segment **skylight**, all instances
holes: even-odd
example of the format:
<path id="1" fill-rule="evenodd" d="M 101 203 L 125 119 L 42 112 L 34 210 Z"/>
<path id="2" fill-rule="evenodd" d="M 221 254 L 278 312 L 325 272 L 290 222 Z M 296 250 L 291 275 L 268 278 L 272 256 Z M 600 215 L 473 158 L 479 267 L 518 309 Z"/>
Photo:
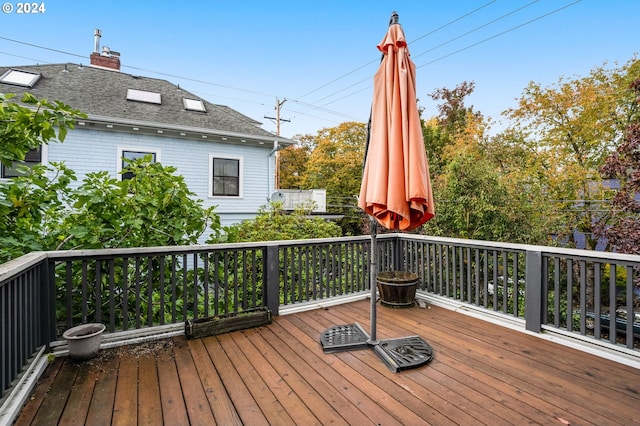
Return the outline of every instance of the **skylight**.
<path id="1" fill-rule="evenodd" d="M 157 104 L 161 104 L 161 97 L 160 93 L 141 90 L 133 89 L 128 89 L 127 94 L 127 100 L 137 101 L 141 102 Z"/>
<path id="2" fill-rule="evenodd" d="M 183 98 L 185 109 L 193 111 L 197 111 L 206 112 L 206 110 L 204 104 L 201 100 Z"/>
<path id="3" fill-rule="evenodd" d="M 7 84 L 17 85 L 27 87 L 33 87 L 38 80 L 40 78 L 41 74 L 11 69 L 4 73 L 0 78 L 0 82 Z"/>

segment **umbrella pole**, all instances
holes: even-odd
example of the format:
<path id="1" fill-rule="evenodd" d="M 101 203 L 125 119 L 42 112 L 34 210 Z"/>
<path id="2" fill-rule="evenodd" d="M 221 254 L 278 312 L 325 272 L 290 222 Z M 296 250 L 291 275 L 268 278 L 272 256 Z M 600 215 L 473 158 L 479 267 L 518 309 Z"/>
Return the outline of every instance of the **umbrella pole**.
<path id="1" fill-rule="evenodd" d="M 370 301 L 371 305 L 370 312 L 370 337 L 368 343 L 374 345 L 378 344 L 376 335 L 377 305 L 377 287 L 376 283 L 377 277 L 377 224 L 375 219 L 370 215 L 371 252 L 370 255 L 370 282 L 371 292 Z"/>

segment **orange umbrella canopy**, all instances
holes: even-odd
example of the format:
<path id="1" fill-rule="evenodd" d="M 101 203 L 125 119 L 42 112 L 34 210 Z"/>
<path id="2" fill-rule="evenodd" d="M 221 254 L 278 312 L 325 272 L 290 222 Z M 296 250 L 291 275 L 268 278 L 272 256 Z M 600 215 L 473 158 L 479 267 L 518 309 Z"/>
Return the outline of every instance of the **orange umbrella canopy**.
<path id="1" fill-rule="evenodd" d="M 384 227 L 391 230 L 411 230 L 425 223 L 435 215 L 428 163 L 423 140 L 416 95 L 415 65 L 411 60 L 403 30 L 399 24 L 392 24 L 378 48 L 383 54 L 382 62 L 374 77 L 374 89 L 370 130 L 361 189 L 358 204 L 365 212 L 373 217 Z"/>

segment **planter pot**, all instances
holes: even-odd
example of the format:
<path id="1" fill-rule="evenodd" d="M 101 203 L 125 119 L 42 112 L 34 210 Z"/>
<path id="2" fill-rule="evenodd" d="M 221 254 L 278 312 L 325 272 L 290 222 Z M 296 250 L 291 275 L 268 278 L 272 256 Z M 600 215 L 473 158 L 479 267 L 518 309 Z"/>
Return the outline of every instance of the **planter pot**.
<path id="1" fill-rule="evenodd" d="M 67 342 L 70 356 L 74 359 L 79 360 L 86 360 L 92 358 L 98 352 L 102 339 L 102 335 L 106 327 L 104 324 L 94 323 L 87 323 L 71 328 L 64 332 L 63 337 Z"/>
<path id="2" fill-rule="evenodd" d="M 378 273 L 376 278 L 381 304 L 385 306 L 400 308 L 407 308 L 415 305 L 415 297 L 418 281 L 418 275 L 414 273 L 405 271 L 390 271 Z"/>
<path id="3" fill-rule="evenodd" d="M 226 333 L 239 330 L 261 326 L 272 323 L 272 318 L 271 311 L 266 308 L 257 308 L 244 311 L 217 316 L 208 317 L 185 321 L 185 334 L 187 338 L 200 338 L 208 336 Z"/>

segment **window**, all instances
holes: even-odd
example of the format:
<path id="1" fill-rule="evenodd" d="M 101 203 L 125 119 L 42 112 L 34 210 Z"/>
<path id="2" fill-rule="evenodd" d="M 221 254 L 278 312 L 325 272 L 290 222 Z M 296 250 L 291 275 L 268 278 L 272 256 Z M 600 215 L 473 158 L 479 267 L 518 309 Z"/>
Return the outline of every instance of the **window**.
<path id="1" fill-rule="evenodd" d="M 183 98 L 183 100 L 184 106 L 186 110 L 195 111 L 206 112 L 206 110 L 204 104 L 202 100 L 191 99 Z"/>
<path id="2" fill-rule="evenodd" d="M 40 74 L 30 72 L 15 70 L 12 69 L 4 73 L 0 78 L 1 83 L 16 85 L 26 87 L 33 87 L 40 77 Z"/>
<path id="3" fill-rule="evenodd" d="M 42 156 L 41 147 L 30 150 L 26 155 L 24 161 L 16 161 L 11 167 L 1 166 L 1 178 L 12 178 L 17 177 L 23 175 L 17 169 L 18 165 L 26 166 L 30 168 L 42 162 Z"/>
<path id="4" fill-rule="evenodd" d="M 118 148 L 118 173 L 122 175 L 122 180 L 130 179 L 134 177 L 134 173 L 130 171 L 127 171 L 129 163 L 134 160 L 140 159 L 147 155 L 151 155 L 152 161 L 154 163 L 160 161 L 159 154 L 160 154 L 158 150 L 147 148 Z"/>
<path id="5" fill-rule="evenodd" d="M 238 197 L 242 196 L 242 158 L 224 157 L 210 155 L 210 169 L 211 173 L 210 182 L 210 196 L 217 197 Z"/>
<path id="6" fill-rule="evenodd" d="M 141 102 L 157 104 L 161 104 L 161 95 L 160 93 L 141 90 L 133 89 L 127 89 L 127 100 L 137 101 Z"/>

